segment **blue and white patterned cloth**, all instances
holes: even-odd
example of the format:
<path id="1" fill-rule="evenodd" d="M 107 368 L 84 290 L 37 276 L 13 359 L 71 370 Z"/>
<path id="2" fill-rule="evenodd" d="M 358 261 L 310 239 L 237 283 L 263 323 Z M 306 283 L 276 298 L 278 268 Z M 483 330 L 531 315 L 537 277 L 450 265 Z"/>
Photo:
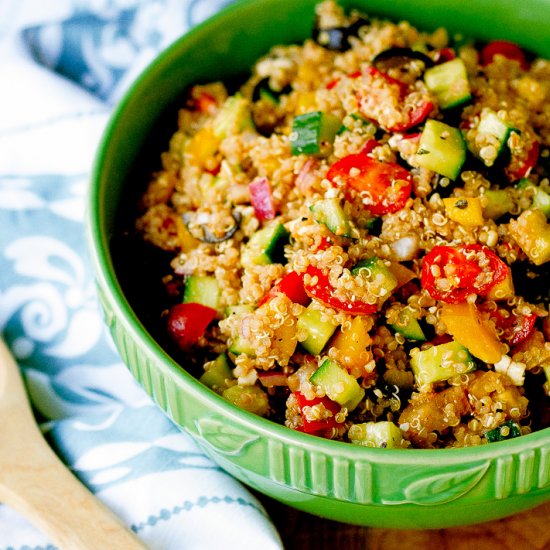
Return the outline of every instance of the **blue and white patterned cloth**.
<path id="1" fill-rule="evenodd" d="M 0 0 L 0 330 L 24 373 L 29 395 L 50 442 L 65 463 L 153 549 L 280 549 L 279 537 L 261 505 L 245 488 L 214 465 L 193 443 L 154 406 L 120 361 L 101 320 L 86 252 L 83 219 L 87 183 L 94 152 L 112 107 L 129 84 L 154 56 L 183 32 L 229 2 L 219 0 Z M 0 505 L 0 550 L 50 550 L 55 548 L 46 538 L 8 507 Z"/>

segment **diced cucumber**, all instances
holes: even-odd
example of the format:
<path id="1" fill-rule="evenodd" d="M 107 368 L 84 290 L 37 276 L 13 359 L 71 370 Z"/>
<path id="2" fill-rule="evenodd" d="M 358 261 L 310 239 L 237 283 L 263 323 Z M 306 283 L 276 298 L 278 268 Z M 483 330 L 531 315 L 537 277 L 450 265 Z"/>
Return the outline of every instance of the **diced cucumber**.
<path id="1" fill-rule="evenodd" d="M 532 206 L 531 204 L 532 208 L 540 210 L 544 213 L 546 217 L 550 219 L 550 194 L 543 190 L 539 187 L 535 187 L 534 192 Z"/>
<path id="2" fill-rule="evenodd" d="M 322 320 L 322 311 L 313 308 L 311 303 L 298 317 L 297 326 L 299 332 L 304 331 L 307 333 L 307 338 L 301 342 L 302 347 L 311 354 L 316 355 L 320 354 L 335 331 L 336 327 L 332 322 Z"/>
<path id="3" fill-rule="evenodd" d="M 381 298 L 385 299 L 389 298 L 393 290 L 398 287 L 398 282 L 395 276 L 385 263 L 379 258 L 375 256 L 361 261 L 355 265 L 351 271 L 352 275 L 366 277 L 368 281 L 376 287 L 376 294 Z"/>
<path id="4" fill-rule="evenodd" d="M 349 373 L 335 362 L 327 358 L 309 380 L 314 384 L 322 388 L 326 395 L 332 400 L 345 407 L 350 411 L 354 410 L 364 397 L 365 391 L 359 384 L 356 378 Z"/>
<path id="5" fill-rule="evenodd" d="M 234 378 L 229 361 L 226 354 L 220 354 L 217 358 L 208 365 L 205 371 L 199 379 L 199 381 L 219 393 L 222 393 L 227 387 L 227 380 L 232 380 Z"/>
<path id="6" fill-rule="evenodd" d="M 407 340 L 421 341 L 425 341 L 426 339 L 425 335 L 416 317 L 413 309 L 409 305 L 400 311 L 397 322 L 390 325 L 396 332 L 402 334 Z"/>
<path id="7" fill-rule="evenodd" d="M 259 386 L 244 386 L 234 385 L 223 391 L 222 396 L 230 402 L 243 409 L 263 417 L 267 412 L 269 408 L 269 403 L 267 395 Z"/>
<path id="8" fill-rule="evenodd" d="M 183 300 L 184 303 L 198 303 L 217 310 L 219 306 L 220 288 L 216 278 L 212 276 L 191 276 L 186 279 Z"/>
<path id="9" fill-rule="evenodd" d="M 249 267 L 253 265 L 267 265 L 273 263 L 284 263 L 284 245 L 288 243 L 289 233 L 281 223 L 277 222 L 273 222 L 254 233 L 242 249 L 241 260 L 243 267 Z"/>
<path id="10" fill-rule="evenodd" d="M 380 421 L 378 422 L 371 422 L 356 424 L 352 425 L 348 431 L 348 437 L 352 443 L 368 447 L 385 448 L 402 448 L 404 445 L 404 439 L 400 428 L 392 422 L 386 421 Z"/>
<path id="11" fill-rule="evenodd" d="M 462 104 L 471 99 L 471 94 L 469 81 L 465 64 L 459 57 L 454 59 L 434 66 L 426 70 L 424 74 L 424 80 L 428 89 L 437 99 L 441 109 L 448 109 Z"/>
<path id="12" fill-rule="evenodd" d="M 248 128 L 253 129 L 254 125 L 251 116 L 250 108 L 248 100 L 244 98 L 241 94 L 238 93 L 233 96 L 228 97 L 220 109 L 215 118 L 213 124 L 213 132 L 215 137 L 219 139 L 223 139 L 229 135 L 239 133 Z"/>
<path id="13" fill-rule="evenodd" d="M 251 344 L 245 339 L 239 335 L 233 339 L 233 342 L 228 349 L 229 352 L 235 355 L 245 354 L 255 358 L 255 350 Z"/>
<path id="14" fill-rule="evenodd" d="M 483 214 L 485 218 L 496 220 L 502 216 L 512 211 L 514 207 L 514 203 L 511 193 L 506 189 L 498 189 L 494 190 L 486 190 L 484 196 L 487 200 L 487 204 L 483 207 Z"/>
<path id="15" fill-rule="evenodd" d="M 426 123 L 419 141 L 419 147 L 416 154 L 416 160 L 419 165 L 438 173 L 451 179 L 455 180 L 459 174 L 466 158 L 466 146 L 460 130 L 439 121 L 429 119 Z"/>
<path id="16" fill-rule="evenodd" d="M 512 420 L 508 420 L 498 427 L 494 429 L 489 431 L 485 434 L 485 438 L 491 443 L 505 440 L 514 438 L 520 436 L 521 434 L 520 426 Z"/>
<path id="17" fill-rule="evenodd" d="M 345 213 L 337 198 L 326 198 L 318 201 L 311 206 L 310 205 L 310 210 L 313 214 L 314 219 L 319 223 L 324 224 L 333 233 L 338 236 L 351 237 L 352 226 L 348 217 Z"/>
<path id="18" fill-rule="evenodd" d="M 497 150 L 497 158 L 503 152 L 507 145 L 508 140 L 512 131 L 517 131 L 515 128 L 500 118 L 494 111 L 489 110 L 485 110 L 481 113 L 479 125 L 477 129 L 478 133 L 490 135 L 494 138 L 493 143 Z M 494 162 L 482 159 L 487 166 L 492 166 Z"/>
<path id="19" fill-rule="evenodd" d="M 541 210 L 547 218 L 550 218 L 550 194 L 544 190 L 539 186 L 537 186 L 530 180 L 526 178 L 522 178 L 517 184 L 517 189 L 528 189 L 532 194 L 532 199 L 531 208 Z"/>
<path id="20" fill-rule="evenodd" d="M 291 151 L 292 155 L 304 154 L 309 155 L 316 155 L 323 154 L 326 146 L 333 143 L 336 135 L 341 126 L 341 122 L 339 118 L 329 113 L 324 113 L 320 111 L 316 111 L 296 116 L 293 121 L 290 137 Z"/>
<path id="21" fill-rule="evenodd" d="M 476 364 L 466 347 L 455 341 L 448 343 L 437 345 L 423 351 L 419 351 L 412 356 L 410 364 L 417 382 L 419 386 L 449 379 L 459 374 L 470 372 L 476 368 Z"/>

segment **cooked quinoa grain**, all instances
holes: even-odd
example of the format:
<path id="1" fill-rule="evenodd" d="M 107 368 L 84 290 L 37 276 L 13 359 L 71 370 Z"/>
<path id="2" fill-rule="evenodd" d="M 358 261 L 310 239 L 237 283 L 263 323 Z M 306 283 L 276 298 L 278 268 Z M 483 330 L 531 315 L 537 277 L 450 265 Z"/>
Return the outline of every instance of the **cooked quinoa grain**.
<path id="1" fill-rule="evenodd" d="M 171 271 L 164 279 L 171 302 L 160 320 L 181 351 L 205 358 L 201 381 L 225 398 L 248 411 L 282 422 L 290 429 L 370 447 L 446 448 L 485 444 L 529 433 L 549 426 L 550 348 L 548 276 L 550 272 L 550 61 L 528 57 L 518 46 L 456 44 L 443 28 L 427 34 L 405 22 L 394 23 L 343 10 L 331 0 L 317 5 L 314 35 L 300 45 L 276 46 L 252 67 L 250 78 L 234 93 L 220 82 L 192 86 L 178 116 L 178 126 L 141 201 L 135 228 L 144 240 L 172 255 Z"/>

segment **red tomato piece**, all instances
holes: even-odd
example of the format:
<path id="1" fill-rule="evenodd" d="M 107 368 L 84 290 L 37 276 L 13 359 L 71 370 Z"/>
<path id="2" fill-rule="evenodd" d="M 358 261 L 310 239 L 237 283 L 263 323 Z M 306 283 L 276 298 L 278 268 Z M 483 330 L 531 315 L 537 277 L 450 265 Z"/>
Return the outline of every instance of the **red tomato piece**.
<path id="1" fill-rule="evenodd" d="M 217 101 L 215 97 L 210 94 L 206 92 L 201 92 L 199 95 L 191 100 L 192 107 L 196 110 L 203 113 L 213 113 L 217 107 Z"/>
<path id="2" fill-rule="evenodd" d="M 292 271 L 287 274 L 276 284 L 270 290 L 262 299 L 258 305 L 261 305 L 280 293 L 284 293 L 293 303 L 297 303 L 304 306 L 307 306 L 311 300 L 304 289 L 303 275 L 302 275 Z"/>
<path id="3" fill-rule="evenodd" d="M 317 282 L 305 283 L 305 290 L 308 295 L 322 303 L 328 307 L 354 315 L 370 315 L 376 312 L 378 308 L 375 304 L 371 304 L 359 300 L 345 301 L 334 295 L 335 289 L 330 283 L 328 275 L 321 269 L 310 265 L 307 269 L 307 274 Z"/>
<path id="4" fill-rule="evenodd" d="M 271 187 L 267 178 L 261 177 L 257 178 L 249 184 L 251 203 L 254 209 L 256 217 L 261 221 L 274 219 L 276 215 L 276 209 L 271 190 Z"/>
<path id="5" fill-rule="evenodd" d="M 424 101 L 417 106 L 414 110 L 409 113 L 409 117 L 408 121 L 406 121 L 391 128 L 387 128 L 389 132 L 402 132 L 414 127 L 418 125 L 424 121 L 429 115 L 433 108 L 433 103 L 428 101 Z"/>
<path id="6" fill-rule="evenodd" d="M 336 187 L 342 185 L 347 199 L 351 202 L 357 198 L 361 199 L 363 206 L 375 216 L 396 212 L 402 209 L 410 196 L 412 187 L 412 176 L 407 170 L 395 163 L 379 161 L 364 154 L 359 153 L 347 156 L 335 162 L 328 170 L 327 177 Z"/>
<path id="7" fill-rule="evenodd" d="M 536 165 L 538 161 L 539 153 L 540 149 L 538 141 L 534 141 L 527 153 L 526 158 L 522 160 L 519 164 L 516 169 L 509 171 L 508 174 L 512 181 L 516 181 L 528 176 L 531 171 Z"/>
<path id="8" fill-rule="evenodd" d="M 169 334 L 182 350 L 187 350 L 197 343 L 199 339 L 205 332 L 207 327 L 214 319 L 216 315 L 216 310 L 198 303 L 183 303 L 175 305 L 171 308 L 168 315 L 167 324 Z"/>
<path id="9" fill-rule="evenodd" d="M 496 325 L 502 332 L 501 338 L 512 347 L 521 343 L 529 337 L 535 328 L 535 323 L 537 318 L 537 314 L 526 315 L 514 313 L 504 307 L 500 307 L 489 312 L 490 316 L 494 320 Z"/>
<path id="10" fill-rule="evenodd" d="M 375 139 L 371 138 L 366 141 L 364 145 L 360 151 L 361 154 L 367 155 L 372 152 L 375 148 L 379 146 L 381 144 Z"/>
<path id="11" fill-rule="evenodd" d="M 402 122 L 394 126 L 385 128 L 389 132 L 402 132 L 407 130 L 416 126 L 425 120 L 433 109 L 433 103 L 426 100 L 415 106 L 407 109 L 407 118 Z M 406 99 L 410 92 L 410 86 L 402 81 L 398 80 L 379 70 L 370 66 L 368 73 L 372 76 L 383 80 L 389 86 L 397 87 L 399 97 L 406 110 Z M 358 102 L 361 104 L 360 97 Z"/>
<path id="12" fill-rule="evenodd" d="M 331 400 L 327 397 L 317 397 L 311 400 L 306 399 L 304 395 L 299 392 L 293 392 L 298 402 L 301 412 L 305 406 L 311 407 L 319 404 L 323 404 L 325 408 L 331 412 L 333 416 L 323 420 L 310 421 L 302 414 L 302 429 L 297 430 L 310 434 L 315 434 L 319 435 L 319 433 L 337 426 L 335 416 L 341 409 L 340 405 Z"/>
<path id="13" fill-rule="evenodd" d="M 522 69 L 527 70 L 529 65 L 528 64 L 523 51 L 519 46 L 511 42 L 503 40 L 495 40 L 488 43 L 481 51 L 481 65 L 487 65 L 493 62 L 494 57 L 497 55 L 501 55 L 506 58 L 511 60 L 515 60 L 519 62 Z"/>
<path id="14" fill-rule="evenodd" d="M 478 244 L 460 245 L 459 250 L 463 253 L 473 253 L 478 254 L 482 252 L 489 263 L 489 270 L 493 277 L 485 283 L 477 284 L 477 294 L 484 297 L 494 286 L 504 280 L 510 271 L 509 266 L 496 254 L 487 247 Z"/>
<path id="15" fill-rule="evenodd" d="M 462 302 L 471 294 L 486 295 L 494 285 L 502 281 L 509 272 L 509 267 L 494 253 L 487 247 L 476 244 L 470 244 L 456 248 L 448 246 L 436 246 L 424 257 L 421 274 L 421 286 L 428 291 L 432 298 L 452 304 Z M 482 273 L 491 273 L 491 278 L 482 277 Z"/>
<path id="16" fill-rule="evenodd" d="M 453 60 L 456 56 L 455 51 L 451 48 L 447 47 L 440 49 L 436 56 L 435 62 L 438 63 L 442 63 Z"/>
<path id="17" fill-rule="evenodd" d="M 388 74 L 379 70 L 374 67 L 370 67 L 368 71 L 370 75 L 374 77 L 378 77 L 384 79 L 388 84 L 397 86 L 400 92 L 400 96 L 403 97 L 408 93 L 409 89 L 409 85 L 388 75 Z"/>

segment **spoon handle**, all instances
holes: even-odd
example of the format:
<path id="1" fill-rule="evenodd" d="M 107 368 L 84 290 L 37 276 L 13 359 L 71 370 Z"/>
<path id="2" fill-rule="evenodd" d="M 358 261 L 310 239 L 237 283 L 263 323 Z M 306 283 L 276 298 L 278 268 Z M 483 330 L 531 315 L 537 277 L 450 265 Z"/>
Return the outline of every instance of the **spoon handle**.
<path id="1" fill-rule="evenodd" d="M 45 534 L 62 550 L 96 550 L 100 549 L 121 550 L 147 549 L 134 534 L 74 476 L 51 449 L 35 423 L 16 364 L 4 344 L 0 341 L 0 387 L 3 378 L 12 391 L 10 396 L 0 407 L 0 500 L 18 511 Z M 12 399 L 20 388 L 22 393 L 19 399 Z"/>

